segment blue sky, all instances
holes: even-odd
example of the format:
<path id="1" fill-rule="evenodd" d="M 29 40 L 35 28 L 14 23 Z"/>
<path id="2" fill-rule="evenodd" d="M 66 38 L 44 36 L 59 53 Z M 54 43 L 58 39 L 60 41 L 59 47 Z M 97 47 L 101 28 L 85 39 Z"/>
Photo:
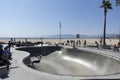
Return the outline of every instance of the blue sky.
<path id="1" fill-rule="evenodd" d="M 75 34 L 80 33 L 78 34 L 95 35 L 99 35 L 103 33 L 103 22 L 104 20 L 103 9 L 98 7 L 101 5 L 102 1 L 103 0 L 0 0 L 0 37 L 21 37 L 40 36 L 51 35 L 55 34 L 59 34 L 59 21 L 61 21 L 62 25 L 62 34 Z M 115 4 L 115 0 L 110 0 L 112 4 L 113 8 L 113 10 L 109 10 L 107 14 L 107 33 L 110 34 L 115 34 L 119 33 L 120 23 L 120 6 L 116 7 Z"/>

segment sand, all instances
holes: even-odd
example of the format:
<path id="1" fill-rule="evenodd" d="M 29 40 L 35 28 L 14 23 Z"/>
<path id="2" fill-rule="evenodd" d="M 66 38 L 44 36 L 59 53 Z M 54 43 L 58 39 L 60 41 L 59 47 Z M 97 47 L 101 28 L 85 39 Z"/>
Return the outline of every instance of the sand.
<path id="1" fill-rule="evenodd" d="M 88 46 L 89 45 L 95 45 L 95 41 L 97 41 L 99 44 L 100 39 L 65 39 L 61 39 L 61 43 L 62 43 L 66 44 L 67 42 L 67 40 L 73 40 L 78 41 L 76 40 L 81 40 L 82 45 L 84 41 L 85 40 L 86 40 Z M 43 41 L 45 43 L 49 43 L 47 42 L 54 44 L 60 43 L 60 39 L 34 39 L 32 38 L 30 39 L 30 38 L 26 40 L 30 42 L 31 42 L 35 43 L 33 42 Z M 106 44 L 109 45 L 113 45 L 118 43 L 119 41 L 119 39 L 106 39 Z M 7 42 L 11 39 L 9 38 L 0 38 L 0 42 L 2 42 L 9 43 Z M 18 41 L 25 42 L 25 39 L 23 38 L 19 39 L 15 39 L 16 43 Z"/>

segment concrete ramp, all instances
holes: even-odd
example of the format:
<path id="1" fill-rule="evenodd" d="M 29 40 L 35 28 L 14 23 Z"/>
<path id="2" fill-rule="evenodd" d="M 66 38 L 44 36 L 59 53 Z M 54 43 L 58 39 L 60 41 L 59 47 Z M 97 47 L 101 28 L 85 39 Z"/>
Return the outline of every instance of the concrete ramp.
<path id="1" fill-rule="evenodd" d="M 35 63 L 34 65 L 35 69 L 39 70 L 40 71 L 52 74 L 66 76 L 89 76 L 104 75 L 108 75 L 113 74 L 120 73 L 120 61 L 116 60 L 112 58 L 100 55 L 95 53 L 82 50 L 74 49 L 65 48 L 60 51 L 56 51 L 48 55 L 43 57 L 40 63 Z"/>

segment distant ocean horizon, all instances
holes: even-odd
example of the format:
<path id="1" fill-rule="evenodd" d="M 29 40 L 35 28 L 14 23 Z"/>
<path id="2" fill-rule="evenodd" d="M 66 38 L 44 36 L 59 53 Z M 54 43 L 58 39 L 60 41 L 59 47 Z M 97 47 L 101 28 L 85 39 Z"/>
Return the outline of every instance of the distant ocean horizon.
<path id="1" fill-rule="evenodd" d="M 9 39 L 13 38 L 18 39 L 26 39 L 24 38 L 31 39 L 59 39 L 60 37 L 60 35 L 58 34 L 54 35 L 44 36 L 38 36 L 24 37 L 0 37 L 0 39 Z M 86 39 L 89 38 L 87 39 L 92 38 L 99 38 L 103 36 L 101 35 L 80 35 L 79 39 L 80 38 L 82 39 Z M 76 37 L 76 35 L 72 34 L 61 34 L 61 38 L 64 39 L 75 39 Z M 113 37 L 120 36 L 118 34 L 106 34 L 106 37 Z"/>

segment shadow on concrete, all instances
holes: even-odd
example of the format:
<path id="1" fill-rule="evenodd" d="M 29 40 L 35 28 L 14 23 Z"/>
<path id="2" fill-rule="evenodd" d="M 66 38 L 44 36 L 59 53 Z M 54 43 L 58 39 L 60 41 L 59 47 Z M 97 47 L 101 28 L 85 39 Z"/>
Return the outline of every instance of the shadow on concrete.
<path id="1" fill-rule="evenodd" d="M 3 75 L 0 75 L 0 79 L 4 79 L 9 78 L 8 74 L 10 73 L 7 73 Z"/>
<path id="2" fill-rule="evenodd" d="M 57 46 L 44 46 L 40 47 L 26 47 L 16 48 L 16 50 L 19 50 L 29 52 L 31 57 L 36 56 L 37 56 L 41 55 L 46 56 L 52 53 L 53 52 L 61 49 L 61 47 Z"/>
<path id="3" fill-rule="evenodd" d="M 14 67 L 10 67 L 10 69 L 15 69 L 20 67 L 16 66 Z"/>

